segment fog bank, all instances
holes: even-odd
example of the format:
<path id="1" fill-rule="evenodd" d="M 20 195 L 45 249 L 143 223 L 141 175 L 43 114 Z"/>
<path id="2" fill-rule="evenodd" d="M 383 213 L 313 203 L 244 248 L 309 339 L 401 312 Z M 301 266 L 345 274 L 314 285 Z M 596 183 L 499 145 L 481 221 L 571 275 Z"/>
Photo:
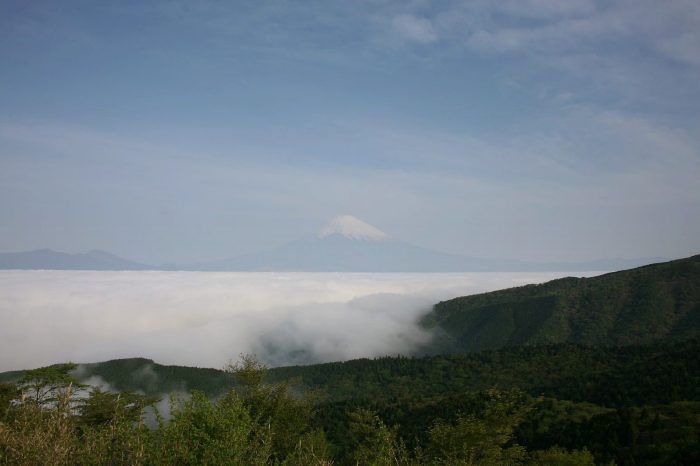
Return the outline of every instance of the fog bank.
<path id="1" fill-rule="evenodd" d="M 66 361 L 91 362 L 128 357 L 148 357 L 161 363 L 219 368 L 242 353 L 254 353 L 271 365 L 339 360 L 407 352 L 430 337 L 415 324 L 438 301 L 468 294 L 545 281 L 567 275 L 563 273 L 470 273 L 448 274 L 276 273 L 129 272 L 58 271 L 0 271 L 0 371 L 29 368 Z"/>

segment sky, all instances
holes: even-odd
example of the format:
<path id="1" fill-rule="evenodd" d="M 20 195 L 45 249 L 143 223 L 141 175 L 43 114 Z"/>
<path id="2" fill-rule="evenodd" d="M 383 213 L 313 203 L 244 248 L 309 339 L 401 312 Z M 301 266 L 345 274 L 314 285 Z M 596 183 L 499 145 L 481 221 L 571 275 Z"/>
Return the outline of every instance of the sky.
<path id="1" fill-rule="evenodd" d="M 265 249 L 314 233 L 333 216 L 351 214 L 399 239 L 439 251 L 485 257 L 548 261 L 685 256 L 700 252 L 700 3 L 694 0 L 557 1 L 553 0 L 447 1 L 324 0 L 247 2 L 125 1 L 120 2 L 0 0 L 0 253 L 48 247 L 70 253 L 100 248 L 131 259 L 154 264 L 217 259 Z"/>

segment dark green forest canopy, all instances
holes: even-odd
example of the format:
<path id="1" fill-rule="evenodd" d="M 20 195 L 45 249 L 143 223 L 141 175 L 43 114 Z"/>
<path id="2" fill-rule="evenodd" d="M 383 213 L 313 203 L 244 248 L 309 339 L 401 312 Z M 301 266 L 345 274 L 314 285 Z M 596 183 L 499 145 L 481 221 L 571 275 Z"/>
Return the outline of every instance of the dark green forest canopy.
<path id="1" fill-rule="evenodd" d="M 325 364 L 272 369 L 267 372 L 267 383 L 292 382 L 293 393 L 313 393 L 314 409 L 310 427 L 324 431 L 333 448 L 332 453 L 340 465 L 353 455 L 357 447 L 348 413 L 363 409 L 373 412 L 403 440 L 409 449 L 430 443 L 431 426 L 440 420 L 454 426 L 461 415 L 481 420 L 484 396 L 495 387 L 502 393 L 515 393 L 520 402 L 533 406 L 514 431 L 514 441 L 532 451 L 561 447 L 571 450 L 589 449 L 599 465 L 613 460 L 620 464 L 691 464 L 698 456 L 697 448 L 700 429 L 700 339 L 689 339 L 676 342 L 626 346 L 621 348 L 601 347 L 594 348 L 570 344 L 509 348 L 474 353 L 416 358 L 390 357 Z M 218 370 L 159 365 L 148 359 L 126 359 L 82 366 L 78 372 L 82 378 L 98 375 L 116 389 L 134 388 L 146 392 L 167 391 L 165 387 L 177 387 L 177 391 L 187 391 L 188 386 L 204 387 L 216 399 L 234 384 L 230 374 Z"/>
<path id="2" fill-rule="evenodd" d="M 289 381 L 299 389 L 320 391 L 326 401 L 339 401 L 351 399 L 376 399 L 432 397 L 497 387 L 505 389 L 517 387 L 534 396 L 541 395 L 581 402 L 591 402 L 606 406 L 624 406 L 645 403 L 665 403 L 682 400 L 700 400 L 700 338 L 674 342 L 622 347 L 592 347 L 570 344 L 506 348 L 476 353 L 422 357 L 388 357 L 304 366 L 294 366 L 270 369 L 267 376 L 270 382 Z M 147 395 L 160 395 L 171 392 L 186 392 L 197 389 L 211 396 L 220 395 L 232 386 L 233 381 L 225 371 L 178 366 L 164 366 L 147 359 L 138 358 L 83 365 L 77 372 L 81 381 L 98 375 L 116 391 L 140 391 Z M 5 373 L 1 381 L 10 381 L 15 373 Z"/>
<path id="3" fill-rule="evenodd" d="M 593 346 L 642 344 L 664 339 L 682 339 L 700 336 L 700 254 L 689 258 L 611 273 L 591 278 L 564 278 L 537 285 L 532 285 L 458 298 L 438 303 L 421 324 L 435 331 L 435 339 L 424 351 L 436 353 L 449 353 L 495 349 L 502 347 L 570 342 Z"/>
<path id="4" fill-rule="evenodd" d="M 268 376 L 274 381 L 293 380 L 305 388 L 321 389 L 333 400 L 360 398 L 375 399 L 429 396 L 481 390 L 492 387 L 507 388 L 517 387 L 533 395 L 544 395 L 568 400 L 592 402 L 608 406 L 622 406 L 643 403 L 664 403 L 679 400 L 700 400 L 700 339 L 692 339 L 677 342 L 623 347 L 591 347 L 569 344 L 508 348 L 460 355 L 443 355 L 419 358 L 393 357 L 271 369 Z"/>

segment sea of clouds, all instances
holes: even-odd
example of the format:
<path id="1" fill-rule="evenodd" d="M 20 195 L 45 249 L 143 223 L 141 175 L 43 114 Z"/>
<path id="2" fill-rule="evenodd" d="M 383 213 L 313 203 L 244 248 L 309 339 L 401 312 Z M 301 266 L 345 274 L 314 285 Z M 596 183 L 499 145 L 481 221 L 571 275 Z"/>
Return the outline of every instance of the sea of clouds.
<path id="1" fill-rule="evenodd" d="M 60 362 L 92 362 L 135 356 L 151 358 L 160 363 L 219 368 L 242 353 L 253 353 L 270 365 L 329 361 L 409 352 L 412 348 L 431 337 L 415 324 L 438 301 L 469 294 L 540 282 L 572 274 L 562 273 L 462 273 L 456 274 L 320 273 L 229 273 L 175 272 L 0 271 L 0 371 L 30 368 Z M 577 276 L 596 274 L 577 272 Z"/>

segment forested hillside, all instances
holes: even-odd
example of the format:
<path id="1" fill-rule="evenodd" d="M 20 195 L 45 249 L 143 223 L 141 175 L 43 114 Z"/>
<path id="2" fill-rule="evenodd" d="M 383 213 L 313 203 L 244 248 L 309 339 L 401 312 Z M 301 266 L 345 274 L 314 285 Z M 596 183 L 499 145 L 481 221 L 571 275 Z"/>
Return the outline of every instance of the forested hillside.
<path id="1" fill-rule="evenodd" d="M 512 346 L 570 342 L 593 346 L 602 345 L 625 345 L 647 343 L 662 339 L 681 339 L 700 336 L 700 254 L 689 258 L 588 278 L 564 278 L 537 285 L 532 285 L 454 299 L 437 304 L 422 323 L 436 332 L 434 342 L 425 350 L 436 353 L 474 351 Z"/>
<path id="2" fill-rule="evenodd" d="M 486 389 L 495 387 L 505 389 L 516 387 L 536 396 L 541 395 L 568 400 L 591 402 L 614 408 L 649 403 L 665 403 L 681 400 L 700 400 L 700 338 L 672 343 L 660 343 L 620 348 L 592 347 L 569 344 L 511 348 L 458 355 L 443 355 L 417 358 L 401 357 L 384 357 L 372 360 L 364 359 L 314 365 L 273 368 L 267 371 L 267 381 L 272 382 L 289 381 L 301 390 L 316 390 L 322 392 L 326 401 L 342 401 L 350 399 L 379 399 L 433 396 Z M 116 391 L 136 391 L 152 396 L 197 390 L 215 398 L 233 386 L 233 380 L 224 370 L 160 365 L 148 359 L 136 358 L 81 365 L 73 372 L 80 381 L 95 381 L 95 376 Z M 0 382 L 11 382 L 21 377 L 22 372 L 0 373 Z"/>
<path id="3" fill-rule="evenodd" d="M 614 461 L 622 465 L 657 464 L 694 464 L 700 457 L 700 361 L 697 357 L 700 340 L 690 339 L 678 342 L 624 347 L 588 347 L 572 344 L 504 348 L 460 355 L 417 358 L 390 357 L 377 359 L 273 369 L 268 373 L 272 380 L 293 380 L 305 391 L 317 391 L 322 397 L 317 409 L 317 421 L 341 452 L 350 452 L 350 425 L 344 414 L 360 407 L 374 411 L 388 424 L 396 426 L 399 435 L 412 447 L 427 441 L 427 428 L 439 419 L 454 422 L 459 414 L 478 412 L 481 400 L 490 389 L 516 390 L 535 405 L 515 431 L 519 443 L 529 448 L 549 448 L 556 446 L 577 449 L 586 448 L 592 452 L 598 464 Z"/>
<path id="4" fill-rule="evenodd" d="M 511 464 L 592 464 L 584 451 L 590 452 L 598 465 L 612 461 L 622 465 L 696 464 L 700 459 L 699 436 L 700 428 L 700 339 L 618 348 L 593 348 L 570 344 L 511 348 L 460 355 L 415 358 L 393 357 L 268 370 L 263 379 L 252 377 L 255 384 L 265 383 L 264 396 L 279 396 L 288 390 L 294 395 L 266 415 L 284 416 L 279 422 L 287 423 L 284 405 L 300 395 L 310 401 L 309 411 L 294 429 L 316 448 L 323 444 L 325 458 L 334 460 L 336 464 L 353 464 L 359 456 L 386 452 L 404 455 L 401 464 L 443 464 L 421 456 L 427 450 L 437 458 L 447 458 L 441 443 L 464 442 L 477 431 L 482 432 L 481 448 L 487 446 L 499 455 L 521 451 L 540 452 L 550 458 L 565 455 L 553 463 L 537 463 L 535 452 Z M 114 390 L 133 390 L 165 398 L 167 391 L 183 394 L 195 387 L 212 399 L 218 399 L 234 387 L 244 396 L 250 379 L 235 378 L 230 372 L 173 366 L 162 366 L 146 359 L 132 359 L 80 366 L 72 372 L 87 381 L 98 376 Z M 185 435 L 199 423 L 228 422 L 203 397 L 194 404 L 184 406 L 188 411 L 179 415 L 180 423 L 143 442 L 166 442 L 169 429 L 185 429 L 176 435 Z M 225 410 L 235 409 L 255 435 L 274 435 L 267 431 L 260 431 L 255 412 L 245 414 L 231 397 L 223 397 Z M 119 401 L 96 394 L 85 414 L 100 419 L 108 415 L 101 406 Z M 7 400 L 14 396 L 14 384 L 2 385 Z M 220 425 L 205 435 L 226 435 Z M 283 449 L 286 455 L 301 453 L 288 446 Z M 505 437 L 498 433 L 499 425 L 507 426 Z M 5 410 L 12 414 L 12 404 L 5 404 Z M 214 416 L 208 421 L 196 416 Z M 481 464 L 502 464 L 485 460 Z M 313 437 L 323 432 L 323 440 Z M 372 438 L 371 446 L 362 443 Z M 194 444 L 186 447 L 196 452 Z"/>
<path id="5" fill-rule="evenodd" d="M 700 400 L 700 339 L 693 339 L 670 344 L 657 344 L 616 348 L 594 348 L 571 344 L 544 346 L 511 348 L 460 355 L 444 355 L 418 358 L 396 357 L 385 357 L 372 360 L 364 359 L 316 365 L 275 368 L 268 371 L 270 380 L 275 382 L 291 380 L 304 389 L 322 390 L 330 400 L 364 399 L 373 400 L 393 398 L 426 397 L 483 390 L 494 387 L 505 389 L 517 387 L 534 396 L 542 395 L 575 401 L 591 402 L 607 406 L 620 407 L 649 403 L 665 403 L 681 400 Z"/>

